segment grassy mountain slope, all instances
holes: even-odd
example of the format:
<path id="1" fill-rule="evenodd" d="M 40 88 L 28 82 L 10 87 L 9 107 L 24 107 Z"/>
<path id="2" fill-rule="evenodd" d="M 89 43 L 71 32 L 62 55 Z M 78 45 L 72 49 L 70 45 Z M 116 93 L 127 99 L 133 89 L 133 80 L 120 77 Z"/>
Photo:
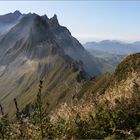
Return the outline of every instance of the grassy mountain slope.
<path id="1" fill-rule="evenodd" d="M 128 112 L 133 109 L 137 111 L 139 107 L 140 93 L 140 69 L 139 65 L 140 61 L 140 53 L 136 53 L 138 54 L 134 54 L 127 57 L 119 64 L 114 73 L 111 74 L 107 73 L 99 78 L 93 79 L 84 84 L 82 88 L 77 95 L 78 99 L 78 102 L 73 103 L 74 105 L 70 107 L 61 106 L 60 110 L 62 110 L 65 112 L 72 112 L 70 113 L 73 117 L 77 114 L 76 112 L 78 112 L 84 116 L 84 114 L 87 114 L 97 109 L 94 107 L 97 105 L 104 105 L 104 108 L 111 108 L 110 109 L 118 107 L 121 109 L 127 109 Z M 133 105 L 133 108 L 131 105 L 130 109 L 128 105 L 129 104 Z M 84 110 L 84 112 L 81 111 L 81 103 L 82 105 L 82 110 Z M 59 115 L 63 117 L 63 114 L 62 116 L 60 112 Z M 75 113 L 74 114 L 73 109 L 75 109 Z"/>
<path id="2" fill-rule="evenodd" d="M 67 56 L 51 55 L 53 56 L 47 56 L 50 58 L 44 58 L 39 61 L 31 60 L 33 61 L 28 60 L 21 65 L 20 68 L 14 69 L 14 71 L 8 76 L 6 76 L 10 74 L 7 72 L 0 78 L 1 86 L 0 90 L 1 94 L 1 102 L 6 109 L 5 111 L 10 113 L 12 116 L 14 112 L 15 114 L 15 109 L 13 100 L 16 96 L 20 109 L 22 109 L 28 104 L 29 104 L 33 103 L 36 97 L 38 89 L 38 84 L 40 79 L 43 79 L 44 82 L 43 87 L 43 96 L 44 102 L 48 103 L 50 104 L 49 109 L 51 109 L 55 106 L 62 101 L 70 101 L 73 95 L 76 92 L 75 89 L 76 88 L 77 92 L 81 87 L 81 83 L 78 82 L 78 75 L 80 78 L 80 72 L 82 69 L 73 61 Z M 49 67 L 47 61 L 52 58 L 51 62 L 52 61 L 54 61 L 54 64 L 50 63 Z M 11 72 L 11 68 L 14 67 L 14 63 L 18 63 L 16 61 L 13 63 L 11 63 L 11 67 L 9 72 Z M 70 88 L 71 86 L 75 87 L 75 88 Z"/>

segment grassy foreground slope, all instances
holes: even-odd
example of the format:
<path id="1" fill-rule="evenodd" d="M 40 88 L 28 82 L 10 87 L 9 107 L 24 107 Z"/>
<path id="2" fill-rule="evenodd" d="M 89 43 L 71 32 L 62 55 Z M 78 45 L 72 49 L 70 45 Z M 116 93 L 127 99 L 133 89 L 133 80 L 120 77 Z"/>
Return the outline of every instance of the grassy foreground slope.
<path id="1" fill-rule="evenodd" d="M 113 74 L 108 74 L 108 73 L 101 77 L 90 81 L 84 85 L 82 90 L 79 93 L 81 99 L 72 106 L 71 107 L 63 105 L 56 111 L 61 117 L 65 119 L 73 122 L 72 128 L 74 137 L 80 139 L 84 138 L 89 139 L 89 138 L 100 139 L 104 138 L 107 139 L 135 139 L 140 138 L 140 109 L 140 103 L 139 105 L 140 99 L 140 52 L 129 56 L 124 59 L 118 66 Z M 55 112 L 53 115 L 56 117 Z M 65 112 L 66 116 L 63 112 Z M 75 120 L 74 122 L 71 120 Z"/>

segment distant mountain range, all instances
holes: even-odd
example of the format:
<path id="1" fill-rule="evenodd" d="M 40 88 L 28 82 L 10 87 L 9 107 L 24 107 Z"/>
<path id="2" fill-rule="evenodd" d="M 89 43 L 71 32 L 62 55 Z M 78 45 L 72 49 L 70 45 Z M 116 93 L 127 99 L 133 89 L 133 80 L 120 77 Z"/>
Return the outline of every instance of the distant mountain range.
<path id="1" fill-rule="evenodd" d="M 102 40 L 104 41 L 96 42 L 88 42 L 84 44 L 83 44 L 86 50 L 95 57 L 100 64 L 102 64 L 102 70 L 101 68 L 102 73 L 110 71 L 110 72 L 114 70 L 119 63 L 123 60 L 123 58 L 130 54 L 131 54 L 135 53 L 140 52 L 140 42 L 128 43 L 126 43 L 119 41 L 112 40 L 114 41 L 108 40 Z"/>
<path id="2" fill-rule="evenodd" d="M 139 41 L 132 43 L 126 43 L 118 41 L 104 40 L 103 41 L 97 42 L 88 42 L 84 44 L 84 47 L 90 50 L 95 50 L 109 53 L 113 54 L 122 55 L 126 55 L 135 53 L 140 52 L 140 41 Z"/>

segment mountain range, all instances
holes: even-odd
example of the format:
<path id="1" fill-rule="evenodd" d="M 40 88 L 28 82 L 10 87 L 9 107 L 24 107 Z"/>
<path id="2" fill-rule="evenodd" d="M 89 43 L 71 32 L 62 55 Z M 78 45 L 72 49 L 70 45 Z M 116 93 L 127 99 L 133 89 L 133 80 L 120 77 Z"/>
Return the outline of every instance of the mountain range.
<path id="1" fill-rule="evenodd" d="M 140 43 L 139 41 L 131 43 L 126 43 L 121 41 L 111 40 L 102 40 L 104 41 L 96 42 L 88 42 L 84 44 L 85 48 L 89 49 L 105 52 L 112 54 L 121 55 L 127 55 L 135 53 L 140 52 Z"/>
<path id="2" fill-rule="evenodd" d="M 0 100 L 5 109 L 5 112 L 10 112 L 11 116 L 15 115 L 16 108 L 14 107 L 13 100 L 15 97 L 18 101 L 19 105 L 21 109 L 28 107 L 33 104 L 36 98 L 38 87 L 39 80 L 43 80 L 43 86 L 42 93 L 44 104 L 49 103 L 49 107 L 47 109 L 50 111 L 63 102 L 71 103 L 75 97 L 77 98 L 82 95 L 87 93 L 83 93 L 83 88 L 85 92 L 85 85 L 92 79 L 96 79 L 96 77 L 101 77 L 106 72 L 112 72 L 116 66 L 130 51 L 129 43 L 123 47 L 128 49 L 120 49 L 122 44 L 117 42 L 103 41 L 100 43 L 86 43 L 84 48 L 77 39 L 72 36 L 69 30 L 65 27 L 60 25 L 56 15 L 49 19 L 46 15 L 40 16 L 34 13 L 23 14 L 18 11 L 14 11 L 16 12 L 0 16 Z M 139 42 L 137 42 L 133 48 L 137 48 L 137 52 L 138 50 Z M 91 44 L 94 44 L 93 49 L 90 48 Z M 118 48 L 114 47 L 118 45 Z"/>
<path id="3" fill-rule="evenodd" d="M 111 40 L 102 40 L 104 41 L 96 42 L 88 42 L 84 44 L 83 45 L 87 51 L 99 61 L 102 66 L 102 73 L 109 72 L 110 72 L 114 71 L 117 65 L 127 56 L 135 53 L 140 52 L 140 43 L 139 41 L 131 43 L 126 43 L 121 41 Z"/>
<path id="4" fill-rule="evenodd" d="M 38 87 L 39 80 L 44 80 L 44 84 L 43 93 L 44 99 L 51 100 L 50 109 L 61 101 L 66 100 L 70 100 L 74 93 L 80 91 L 81 86 L 85 80 L 87 80 L 92 76 L 97 76 L 102 75 L 96 61 L 94 59 L 84 48 L 79 42 L 78 40 L 73 37 L 67 28 L 60 25 L 56 15 L 49 19 L 46 15 L 40 16 L 34 13 L 22 14 L 18 11 L 14 11 L 16 12 L 0 16 L 0 30 L 1 34 L 0 39 L 0 90 L 1 102 L 9 112 L 9 110 L 15 111 L 13 105 L 13 99 L 17 98 L 20 103 L 21 108 L 25 107 L 25 105 L 30 104 L 34 101 L 36 95 L 35 93 Z M 75 88 L 71 89 L 70 87 L 73 85 Z"/>
<path id="5" fill-rule="evenodd" d="M 140 106 L 139 102 L 140 98 L 140 42 L 130 43 L 124 43 L 116 41 L 105 40 L 100 42 L 89 42 L 83 45 L 75 38 L 72 35 L 66 27 L 60 25 L 56 15 L 49 19 L 46 15 L 41 16 L 34 13 L 23 14 L 16 10 L 15 12 L 0 16 L 0 113 L 0 138 L 5 139 L 89 139 L 136 139 L 140 137 L 140 112 L 139 114 Z"/>

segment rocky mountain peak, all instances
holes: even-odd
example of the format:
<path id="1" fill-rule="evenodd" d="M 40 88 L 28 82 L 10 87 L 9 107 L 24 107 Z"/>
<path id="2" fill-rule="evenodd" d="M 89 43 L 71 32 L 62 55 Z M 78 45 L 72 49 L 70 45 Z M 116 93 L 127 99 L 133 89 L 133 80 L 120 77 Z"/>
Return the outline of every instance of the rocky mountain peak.
<path id="1" fill-rule="evenodd" d="M 18 10 L 17 10 L 12 14 L 14 14 L 18 16 L 22 15 L 20 11 Z"/>
<path id="2" fill-rule="evenodd" d="M 0 23 L 3 24 L 4 23 L 5 24 L 9 24 L 14 22 L 18 20 L 22 14 L 18 11 L 13 12 L 15 13 L 9 13 L 4 15 L 0 15 Z"/>
<path id="3" fill-rule="evenodd" d="M 1 43 L 1 50 L 2 54 L 0 54 L 4 59 L 6 60 L 2 62 L 11 62 L 15 56 L 17 57 L 18 55 L 23 53 L 27 55 L 31 58 L 39 58 L 43 56 L 45 57 L 48 53 L 48 48 L 61 48 L 65 54 L 70 56 L 73 59 L 77 61 L 81 61 L 83 62 L 83 66 L 86 72 L 91 75 L 99 75 L 100 71 L 98 70 L 96 62 L 93 59 L 83 47 L 78 40 L 75 39 L 71 34 L 67 28 L 60 25 L 58 21 L 57 17 L 55 14 L 52 18 L 48 18 L 46 15 L 42 16 L 38 15 L 35 13 L 27 13 L 29 14 L 24 14 L 20 20 L 11 28 L 7 34 L 3 36 L 3 38 L 0 43 Z M 17 47 L 19 52 L 19 53 L 14 54 L 15 51 L 16 53 Z M 19 13 L 19 10 L 14 13 Z M 10 50 L 8 49 L 12 50 L 14 51 L 8 51 Z M 10 54 L 8 53 L 6 52 L 10 52 Z"/>
<path id="4" fill-rule="evenodd" d="M 59 25 L 58 18 L 57 20 L 57 15 L 55 13 L 53 17 L 49 19 L 49 24 L 54 27 L 58 27 Z"/>
<path id="5" fill-rule="evenodd" d="M 47 15 L 42 15 L 44 16 L 40 16 L 45 20 L 48 21 L 49 19 Z"/>

